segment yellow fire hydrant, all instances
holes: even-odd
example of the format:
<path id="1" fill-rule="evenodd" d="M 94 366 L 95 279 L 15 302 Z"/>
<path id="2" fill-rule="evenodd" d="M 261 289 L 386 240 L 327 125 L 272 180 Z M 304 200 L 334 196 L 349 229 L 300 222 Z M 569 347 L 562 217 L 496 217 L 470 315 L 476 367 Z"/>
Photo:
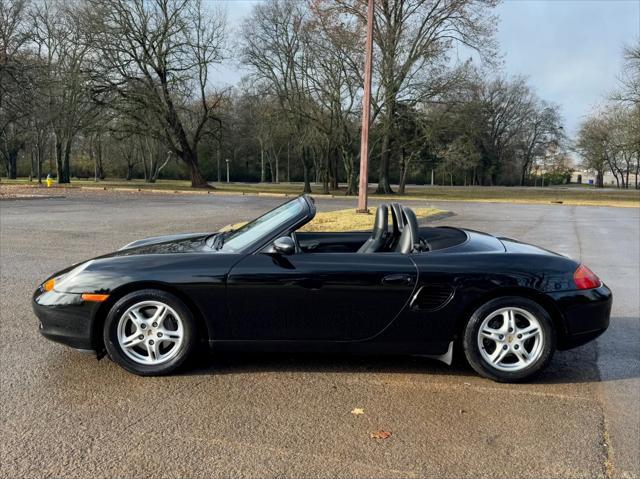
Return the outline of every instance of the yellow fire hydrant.
<path id="1" fill-rule="evenodd" d="M 53 184 L 53 179 L 52 179 L 50 174 L 48 174 L 46 179 L 45 182 L 47 187 L 51 187 Z"/>

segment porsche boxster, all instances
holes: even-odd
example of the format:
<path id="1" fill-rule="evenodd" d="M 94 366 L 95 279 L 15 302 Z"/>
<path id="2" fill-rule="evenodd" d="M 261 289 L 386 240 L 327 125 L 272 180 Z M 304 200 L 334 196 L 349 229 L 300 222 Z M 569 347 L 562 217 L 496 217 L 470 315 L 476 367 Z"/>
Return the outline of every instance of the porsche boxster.
<path id="1" fill-rule="evenodd" d="M 371 232 L 311 232 L 298 230 L 314 218 L 316 209 L 313 199 L 305 194 L 287 202 L 235 230 L 213 233 L 187 234 L 147 238 L 123 246 L 120 250 L 77 264 L 55 274 L 39 285 L 33 296 L 33 308 L 39 320 L 40 332 L 47 338 L 101 356 L 106 354 L 126 370 L 139 375 L 162 375 L 177 371 L 201 344 L 214 350 L 347 352 L 426 355 L 450 364 L 455 347 L 480 375 L 499 381 L 517 381 L 532 377 L 549 363 L 556 349 L 569 349 L 594 339 L 608 328 L 613 293 L 587 266 L 565 256 L 512 239 L 460 228 L 420 226 L 411 208 L 397 204 L 379 205 Z"/>

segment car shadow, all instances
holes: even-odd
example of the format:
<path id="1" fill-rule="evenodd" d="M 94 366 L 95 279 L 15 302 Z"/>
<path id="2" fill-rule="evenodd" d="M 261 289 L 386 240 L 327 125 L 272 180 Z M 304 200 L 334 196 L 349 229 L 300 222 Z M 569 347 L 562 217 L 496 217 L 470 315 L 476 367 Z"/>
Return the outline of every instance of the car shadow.
<path id="1" fill-rule="evenodd" d="M 203 353 L 193 362 L 191 366 L 179 374 L 186 375 L 233 374 L 271 372 L 340 373 L 364 374 L 369 373 L 400 374 L 425 374 L 439 376 L 458 376 L 463 381 L 467 378 L 478 376 L 458 351 L 454 356 L 454 363 L 449 366 L 434 359 L 420 356 L 345 354 L 299 353 L 219 353 Z M 534 378 L 525 382 L 533 384 L 567 384 L 603 382 L 598 366 L 598 342 L 592 342 L 577 348 L 565 351 L 557 351 L 549 365 Z M 608 373 L 605 381 L 635 379 L 640 377 L 639 368 L 616 368 L 613 374 Z"/>
<path id="2" fill-rule="evenodd" d="M 232 374 L 278 372 L 333 373 L 343 373 L 364 374 L 368 373 L 401 374 L 428 374 L 465 377 L 476 374 L 467 364 L 457 361 L 451 366 L 430 358 L 414 356 L 378 355 L 349 354 L 337 353 L 330 354 L 314 353 L 233 353 L 225 352 L 223 353 L 201 354 L 197 361 L 189 368 L 179 374 L 186 375 Z"/>

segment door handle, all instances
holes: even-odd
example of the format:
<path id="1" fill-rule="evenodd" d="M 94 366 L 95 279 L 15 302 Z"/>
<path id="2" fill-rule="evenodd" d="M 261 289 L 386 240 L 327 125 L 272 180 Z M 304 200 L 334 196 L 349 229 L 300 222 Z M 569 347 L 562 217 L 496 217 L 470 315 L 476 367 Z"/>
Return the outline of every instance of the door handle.
<path id="1" fill-rule="evenodd" d="M 393 274 L 385 276 L 382 280 L 382 285 L 409 285 L 413 283 L 413 278 L 411 275 L 403 274 Z"/>

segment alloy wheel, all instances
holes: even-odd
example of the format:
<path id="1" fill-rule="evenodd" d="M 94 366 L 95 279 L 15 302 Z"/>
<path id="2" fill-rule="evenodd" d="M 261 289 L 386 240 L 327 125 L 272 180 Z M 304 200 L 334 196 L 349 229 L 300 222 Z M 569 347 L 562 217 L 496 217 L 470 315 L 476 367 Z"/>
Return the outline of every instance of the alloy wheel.
<path id="1" fill-rule="evenodd" d="M 542 354 L 544 343 L 543 329 L 539 320 L 530 312 L 522 308 L 510 307 L 505 307 L 490 313 L 483 321 L 478 331 L 477 341 L 482 359 L 493 368 L 503 371 L 515 372 L 526 368 L 537 361 Z"/>
<path id="2" fill-rule="evenodd" d="M 142 301 L 128 308 L 120 317 L 117 328 L 117 338 L 120 348 L 127 357 L 139 364 L 146 365 L 157 365 L 167 362 L 178 354 L 182 345 L 184 334 L 183 321 L 173 308 L 160 301 Z"/>

